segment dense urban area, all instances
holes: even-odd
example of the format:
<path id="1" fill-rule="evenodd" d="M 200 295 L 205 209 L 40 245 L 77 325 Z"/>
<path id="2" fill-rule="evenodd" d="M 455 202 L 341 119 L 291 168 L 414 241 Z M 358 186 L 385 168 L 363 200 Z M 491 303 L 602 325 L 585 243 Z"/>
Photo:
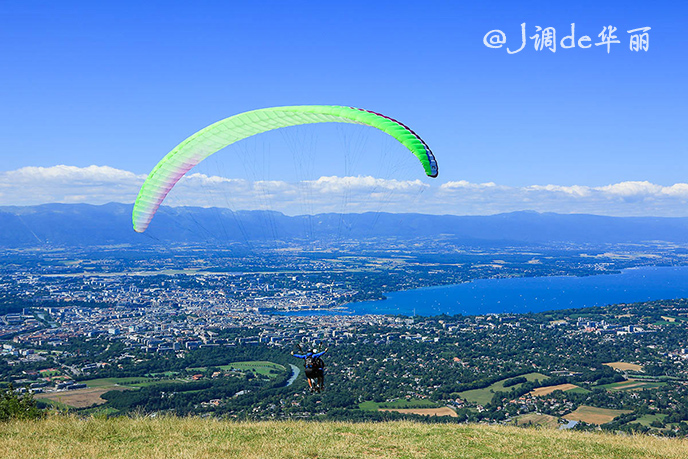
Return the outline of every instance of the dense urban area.
<path id="1" fill-rule="evenodd" d="M 431 316 L 353 315 L 346 306 L 355 301 L 383 299 L 386 292 L 458 283 L 485 278 L 604 274 L 635 266 L 686 264 L 685 253 L 680 248 L 661 244 L 638 246 L 459 247 L 435 241 L 418 240 L 411 251 L 393 240 L 377 240 L 322 247 L 293 245 L 252 250 L 238 257 L 234 250 L 188 245 L 144 249 L 122 246 L 78 248 L 3 249 L 0 253 L 0 379 L 20 393 L 31 394 L 43 408 L 86 414 L 171 413 L 248 419 L 323 419 L 378 420 L 410 417 L 429 422 L 483 422 L 563 428 L 644 431 L 671 436 L 688 434 L 688 332 L 688 301 L 671 300 L 524 314 Z M 327 350 L 325 392 L 310 394 L 299 370 L 301 362 L 289 354 L 305 347 Z"/>

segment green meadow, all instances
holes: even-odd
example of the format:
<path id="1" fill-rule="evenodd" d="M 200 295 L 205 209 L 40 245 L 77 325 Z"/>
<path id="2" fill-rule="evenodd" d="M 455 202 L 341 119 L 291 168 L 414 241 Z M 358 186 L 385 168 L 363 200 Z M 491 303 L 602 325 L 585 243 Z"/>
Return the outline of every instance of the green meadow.
<path id="1" fill-rule="evenodd" d="M 177 417 L 135 418 L 121 417 L 107 419 L 103 417 L 80 419 L 74 416 L 55 415 L 39 421 L 13 421 L 0 424 L 0 457 L 15 458 L 135 458 L 139 459 L 264 458 L 324 459 L 329 458 L 350 459 L 367 458 L 385 459 L 398 458 L 461 458 L 488 459 L 527 458 L 644 459 L 665 458 L 676 459 L 688 457 L 688 440 L 660 438 L 640 435 L 623 436 L 609 433 L 468 424 L 428 424 L 405 421 L 374 423 L 320 422 L 293 421 L 239 422 Z"/>
<path id="2" fill-rule="evenodd" d="M 242 372 L 252 371 L 251 372 L 266 376 L 275 376 L 286 371 L 285 367 L 279 364 L 267 361 L 247 361 L 243 362 L 233 362 L 233 363 L 215 367 L 223 371 L 229 371 L 234 370 Z M 207 367 L 197 367 L 195 368 L 188 368 L 187 371 L 206 371 Z"/>
<path id="3" fill-rule="evenodd" d="M 391 402 L 381 402 L 379 403 L 371 401 L 361 402 L 358 407 L 363 410 L 375 411 L 381 408 L 386 409 L 402 409 L 425 408 L 436 408 L 442 406 L 429 400 L 415 399 L 401 399 Z"/>
<path id="4" fill-rule="evenodd" d="M 495 382 L 486 388 L 469 390 L 458 393 L 458 396 L 467 401 L 484 405 L 491 401 L 495 392 L 507 392 L 514 388 L 518 388 L 523 384 L 517 384 L 508 388 L 504 388 L 504 384 L 509 378 Z M 542 381 L 548 379 L 548 376 L 538 373 L 529 373 L 529 374 L 520 375 L 529 381 L 533 381 L 537 380 Z"/>

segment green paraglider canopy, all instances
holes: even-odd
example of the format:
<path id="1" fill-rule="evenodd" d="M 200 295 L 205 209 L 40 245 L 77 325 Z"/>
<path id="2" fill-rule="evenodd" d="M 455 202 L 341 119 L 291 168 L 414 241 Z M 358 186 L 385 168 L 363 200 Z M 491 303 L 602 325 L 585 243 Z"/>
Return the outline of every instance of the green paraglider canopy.
<path id="1" fill-rule="evenodd" d="M 176 183 L 191 169 L 212 154 L 240 140 L 265 132 L 284 127 L 308 124 L 333 122 L 366 125 L 377 128 L 395 138 L 413 153 L 420 161 L 427 175 L 435 178 L 438 173 L 437 163 L 433 154 L 422 139 L 409 128 L 392 118 L 368 110 L 341 106 L 310 105 L 312 106 L 288 106 L 261 109 L 242 113 L 217 122 L 197 132 L 179 144 L 162 159 L 149 174 L 139 193 L 134 206 L 132 217 L 134 231 L 141 232 L 146 230 L 159 206 Z"/>

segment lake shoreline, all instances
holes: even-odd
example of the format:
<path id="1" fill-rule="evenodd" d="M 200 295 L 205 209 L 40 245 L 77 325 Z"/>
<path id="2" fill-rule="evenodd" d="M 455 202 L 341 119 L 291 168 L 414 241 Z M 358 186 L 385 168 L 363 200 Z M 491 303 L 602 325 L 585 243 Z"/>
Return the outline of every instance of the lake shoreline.
<path id="1" fill-rule="evenodd" d="M 517 314 L 575 308 L 581 308 L 620 303 L 627 303 L 688 297 L 688 266 L 629 267 L 619 272 L 588 276 L 564 276 L 516 277 L 493 279 L 478 279 L 458 284 L 426 287 L 385 293 L 385 299 L 346 304 L 346 309 L 293 312 L 280 315 L 388 315 L 419 316 L 456 315 Z"/>

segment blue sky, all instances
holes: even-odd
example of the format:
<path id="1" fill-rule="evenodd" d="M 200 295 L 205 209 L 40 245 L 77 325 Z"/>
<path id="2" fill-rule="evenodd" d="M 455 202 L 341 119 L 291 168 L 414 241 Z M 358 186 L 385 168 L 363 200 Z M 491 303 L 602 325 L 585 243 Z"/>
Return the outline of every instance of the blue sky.
<path id="1" fill-rule="evenodd" d="M 59 165 L 80 168 L 97 165 L 144 176 L 165 153 L 190 134 L 214 121 L 247 110 L 269 106 L 303 104 L 336 104 L 358 106 L 385 113 L 411 126 L 432 147 L 440 165 L 440 178 L 434 182 L 410 175 L 399 178 L 420 179 L 434 188 L 451 183 L 483 184 L 492 182 L 508 191 L 550 185 L 567 190 L 562 197 L 570 199 L 574 185 L 591 191 L 626 182 L 648 182 L 659 191 L 688 181 L 688 99 L 685 84 L 688 79 L 688 6 L 681 2 L 550 2 L 349 2 L 322 4 L 311 2 L 25 2 L 0 2 L 0 155 L 0 204 L 11 203 L 14 172 L 29 167 L 48 168 Z M 488 49 L 483 43 L 484 34 L 493 29 L 505 31 L 510 49 L 520 47 L 520 23 L 527 22 L 527 36 L 535 34 L 535 26 L 556 28 L 558 42 L 576 24 L 576 38 L 588 34 L 595 43 L 604 25 L 615 25 L 620 42 L 608 53 L 601 47 L 534 51 L 531 39 L 524 50 L 511 56 L 503 49 Z M 325 129 L 318 140 L 318 162 L 312 169 L 313 181 L 323 175 L 342 175 L 335 134 Z M 286 163 L 294 158 L 281 154 L 280 136 L 265 140 L 273 154 L 270 179 L 289 181 L 304 179 Z M 486 211 L 530 209 L 618 214 L 613 200 L 597 208 L 563 206 L 550 208 L 523 202 L 501 208 L 485 207 Z M 649 52 L 630 52 L 627 29 L 651 26 Z M 677 207 L 688 198 L 682 187 L 658 192 L 673 199 L 660 214 L 688 215 Z M 623 198 L 623 204 L 645 202 L 626 214 L 653 213 L 645 194 L 636 199 Z M 362 166 L 360 174 L 376 175 Z"/>

